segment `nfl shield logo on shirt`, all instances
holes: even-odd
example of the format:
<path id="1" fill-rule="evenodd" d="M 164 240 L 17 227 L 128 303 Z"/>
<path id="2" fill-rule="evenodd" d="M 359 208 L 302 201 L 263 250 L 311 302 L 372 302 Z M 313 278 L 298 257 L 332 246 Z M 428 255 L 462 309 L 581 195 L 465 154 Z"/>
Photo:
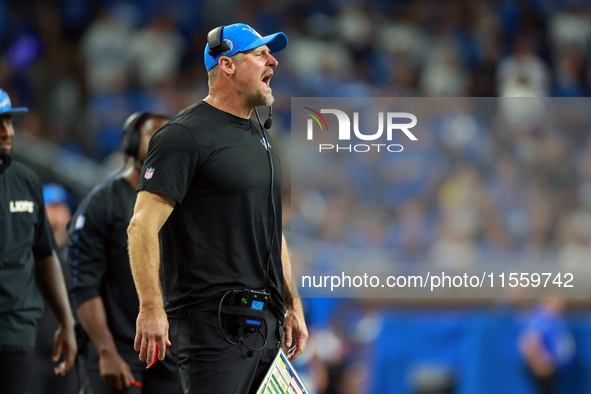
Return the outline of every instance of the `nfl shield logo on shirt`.
<path id="1" fill-rule="evenodd" d="M 150 167 L 148 168 L 147 168 L 144 176 L 146 180 L 147 179 L 148 180 L 152 178 L 154 172 L 154 168 Z"/>

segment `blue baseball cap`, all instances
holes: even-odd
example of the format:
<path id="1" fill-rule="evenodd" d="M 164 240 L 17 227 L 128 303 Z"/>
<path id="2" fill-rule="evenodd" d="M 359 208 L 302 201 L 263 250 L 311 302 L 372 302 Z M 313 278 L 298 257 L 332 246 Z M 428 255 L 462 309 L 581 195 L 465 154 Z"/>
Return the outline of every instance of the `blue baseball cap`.
<path id="1" fill-rule="evenodd" d="M 6 114 L 14 115 L 15 114 L 20 114 L 28 112 L 28 108 L 23 107 L 13 108 L 11 102 L 10 98 L 4 90 L 0 89 L 0 116 Z"/>
<path id="2" fill-rule="evenodd" d="M 55 183 L 48 183 L 43 186 L 43 193 L 45 205 L 60 204 L 69 205 L 69 195 L 65 188 L 59 184 Z"/>
<path id="3" fill-rule="evenodd" d="M 282 50 L 288 45 L 288 40 L 285 34 L 281 32 L 276 33 L 266 36 L 262 36 L 253 28 L 245 24 L 239 23 L 223 27 L 221 34 L 220 40 L 225 42 L 230 46 L 228 50 L 220 54 L 213 56 L 209 55 L 209 43 L 205 46 L 204 57 L 205 66 L 208 72 L 216 65 L 221 56 L 231 57 L 237 53 L 247 51 L 265 45 L 269 47 L 271 53 L 277 52 Z"/>

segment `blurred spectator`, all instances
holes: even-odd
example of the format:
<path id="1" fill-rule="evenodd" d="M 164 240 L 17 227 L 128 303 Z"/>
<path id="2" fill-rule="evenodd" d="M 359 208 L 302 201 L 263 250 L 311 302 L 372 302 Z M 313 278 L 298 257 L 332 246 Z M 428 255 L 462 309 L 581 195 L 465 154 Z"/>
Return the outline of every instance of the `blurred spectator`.
<path id="1" fill-rule="evenodd" d="M 408 1 L 392 4 L 379 0 L 372 0 L 362 4 L 302 1 L 260 4 L 253 0 L 196 3 L 183 0 L 176 0 L 170 3 L 144 0 L 134 3 L 113 3 L 101 1 L 92 4 L 64 3 L 59 6 L 43 5 L 36 20 L 23 7 L 3 6 L 0 13 L 8 22 L 1 31 L 0 46 L 9 49 L 6 61 L 0 68 L 0 82 L 27 96 L 50 102 L 35 106 L 41 109 L 41 127 L 47 138 L 68 141 L 70 146 L 83 146 L 95 158 L 102 160 L 117 149 L 116 144 L 104 141 L 103 132 L 111 136 L 111 125 L 120 124 L 125 118 L 116 109 L 122 106 L 125 114 L 141 108 L 175 112 L 192 102 L 205 85 L 206 76 L 202 69 L 203 32 L 231 20 L 259 20 L 263 26 L 284 26 L 290 33 L 290 50 L 277 60 L 288 66 L 290 71 L 274 82 L 274 89 L 287 91 L 292 96 L 507 96 L 584 96 L 591 92 L 589 8 L 565 2 L 549 5 L 542 2 L 494 2 L 454 0 L 443 2 Z M 289 105 L 278 102 L 275 117 L 283 132 L 289 124 Z M 172 108 L 136 102 L 134 96 L 147 97 L 154 94 L 168 97 L 162 102 L 173 103 Z M 115 107 L 115 115 L 107 113 L 107 121 L 95 115 Z M 79 54 L 83 72 L 79 68 L 74 52 Z M 105 106 L 106 101 L 117 104 Z"/>
<path id="2" fill-rule="evenodd" d="M 572 336 L 562 316 L 565 306 L 565 300 L 560 298 L 545 298 L 530 311 L 522 333 L 519 339 L 519 347 L 527 367 L 536 382 L 538 393 L 543 394 L 557 393 L 557 378 L 573 359 L 575 352 L 575 344 Z"/>
<path id="3" fill-rule="evenodd" d="M 516 41 L 513 47 L 512 54 L 500 62 L 498 74 L 497 78 L 498 90 L 499 95 L 505 97 L 532 97 L 547 96 L 549 93 L 550 76 L 548 68 L 536 53 L 532 38 L 525 36 L 521 36 Z"/>
<path id="4" fill-rule="evenodd" d="M 131 35 L 134 21 L 137 11 L 134 6 L 121 4 L 110 10 L 104 7 L 97 19 L 89 26 L 82 38 L 79 48 L 86 69 L 85 80 L 90 92 L 121 91 L 127 87 L 130 74 Z"/>
<path id="5" fill-rule="evenodd" d="M 43 186 L 44 199 L 46 204 L 46 211 L 54 236 L 58 248 L 60 252 L 60 257 L 66 257 L 62 255 L 63 250 L 67 243 L 67 236 L 66 227 L 71 217 L 72 212 L 70 206 L 70 200 L 69 195 L 65 188 L 59 184 L 55 183 L 50 183 Z"/>
<path id="6" fill-rule="evenodd" d="M 128 56 L 130 56 L 133 63 L 133 67 L 137 72 L 137 77 L 141 86 L 145 89 L 154 89 L 166 83 L 170 83 L 178 72 L 185 45 L 184 38 L 176 31 L 175 21 L 171 16 L 161 15 L 154 15 L 151 23 L 138 31 L 132 36 L 128 52 Z"/>
<path id="7" fill-rule="evenodd" d="M 448 43 L 440 43 L 431 54 L 421 80 L 421 89 L 424 95 L 438 97 L 461 96 L 466 95 L 468 86 L 468 76 L 466 70 L 462 68 L 457 49 L 452 45 Z"/>
<path id="8" fill-rule="evenodd" d="M 559 235 L 560 245 L 557 258 L 560 269 L 566 272 L 576 272 L 588 278 L 591 273 L 591 267 L 588 262 L 591 255 L 591 213 L 585 210 L 574 210 L 560 219 L 559 228 Z"/>

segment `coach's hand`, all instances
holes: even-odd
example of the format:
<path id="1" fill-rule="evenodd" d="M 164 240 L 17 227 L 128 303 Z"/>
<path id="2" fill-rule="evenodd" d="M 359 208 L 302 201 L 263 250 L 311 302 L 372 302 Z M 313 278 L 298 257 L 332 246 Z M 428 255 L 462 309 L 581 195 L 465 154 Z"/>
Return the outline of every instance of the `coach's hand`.
<path id="1" fill-rule="evenodd" d="M 143 307 L 141 305 L 136 324 L 136 335 L 134 345 L 134 349 L 139 352 L 139 359 L 142 361 L 146 360 L 147 364 L 151 363 L 154 357 L 156 343 L 158 343 L 158 360 L 164 360 L 165 356 L 166 348 L 171 346 L 168 333 L 169 326 L 166 314 L 162 306 Z"/>
<path id="2" fill-rule="evenodd" d="M 304 317 L 303 309 L 301 303 L 301 299 L 296 299 L 292 308 L 288 309 L 284 324 L 284 346 L 290 360 L 295 360 L 300 355 L 301 355 L 306 345 L 308 337 L 308 332 Z M 295 346 L 291 349 L 293 336 L 295 339 Z"/>

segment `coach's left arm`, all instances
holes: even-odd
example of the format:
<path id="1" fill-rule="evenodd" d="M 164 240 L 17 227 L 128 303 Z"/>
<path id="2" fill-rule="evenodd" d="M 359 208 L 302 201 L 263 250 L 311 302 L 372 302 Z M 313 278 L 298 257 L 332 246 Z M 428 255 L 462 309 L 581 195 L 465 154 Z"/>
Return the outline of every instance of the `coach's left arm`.
<path id="1" fill-rule="evenodd" d="M 285 283 L 285 304 L 287 311 L 284 324 L 284 344 L 290 360 L 296 359 L 304 351 L 308 337 L 308 331 L 305 321 L 303 308 L 301 299 L 298 292 L 297 287 L 292 281 L 292 275 L 291 262 L 286 240 L 284 235 L 282 235 L 282 250 L 281 255 L 284 279 Z M 295 336 L 295 345 L 291 350 L 292 340 Z"/>

